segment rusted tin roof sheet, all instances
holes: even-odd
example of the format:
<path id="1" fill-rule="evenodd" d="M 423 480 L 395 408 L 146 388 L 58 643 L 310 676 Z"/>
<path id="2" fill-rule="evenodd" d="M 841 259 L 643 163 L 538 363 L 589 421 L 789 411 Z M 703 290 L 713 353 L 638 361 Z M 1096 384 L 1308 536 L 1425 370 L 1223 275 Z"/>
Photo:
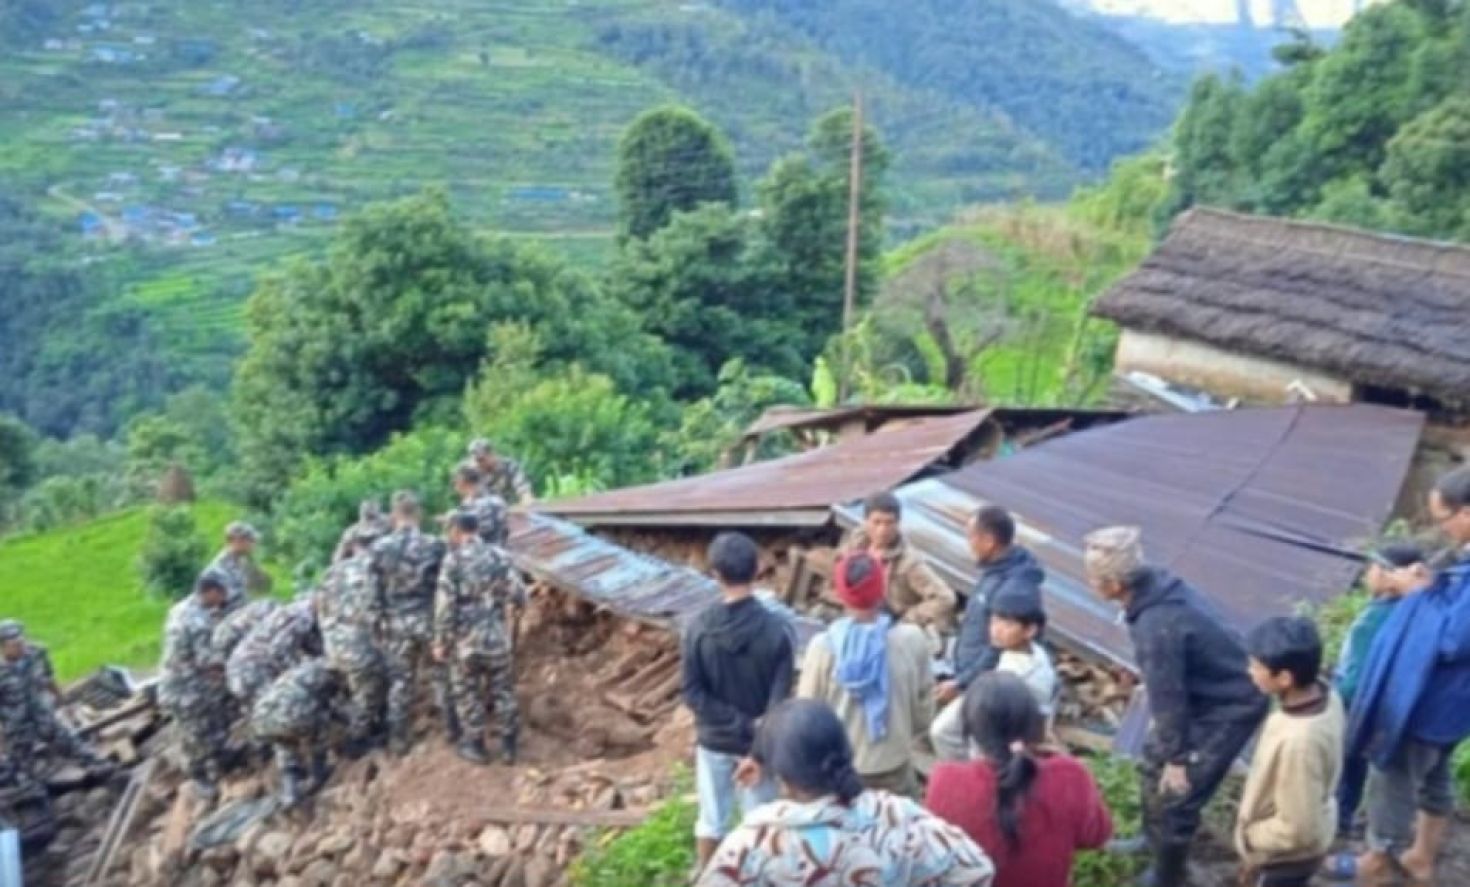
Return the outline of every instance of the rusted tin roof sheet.
<path id="1" fill-rule="evenodd" d="M 1043 562 L 1048 574 L 1045 591 L 1050 630 L 1074 648 L 1133 667 L 1132 648 L 1114 607 L 1099 600 L 1086 586 L 1080 544 L 1087 531 L 1121 522 L 1141 526 L 1147 557 L 1181 574 L 1209 596 L 1234 626 L 1244 631 L 1268 616 L 1293 613 L 1302 603 L 1320 604 L 1347 590 L 1361 569 L 1360 547 L 1376 536 L 1391 513 L 1425 421 L 1419 413 L 1363 405 L 1298 407 L 1149 416 L 1061 438 L 1004 459 L 981 463 L 902 489 L 904 532 L 954 586 L 966 591 L 976 572 L 965 541 L 964 522 L 982 503 L 1002 504 L 1017 515 L 1022 542 Z M 843 522 L 857 520 L 856 509 L 846 509 Z"/>
<path id="2" fill-rule="evenodd" d="M 626 617 L 660 624 L 679 631 L 695 614 L 721 597 L 715 581 L 697 571 L 619 546 L 591 535 L 573 524 L 542 514 L 517 512 L 512 515 L 508 550 L 519 569 L 564 591 L 576 595 Z M 821 623 L 806 617 L 796 617 L 793 622 L 801 648 L 821 630 Z"/>
<path id="3" fill-rule="evenodd" d="M 703 475 L 602 493 L 572 500 L 536 503 L 535 510 L 563 516 L 586 525 L 773 526 L 819 526 L 830 521 L 832 505 L 860 499 L 874 492 L 895 487 L 954 457 L 978 436 L 990 412 L 977 410 L 951 416 L 923 419 L 816 450 Z"/>
<path id="4" fill-rule="evenodd" d="M 869 404 L 829 408 L 805 407 L 782 405 L 769 408 L 743 431 L 743 437 L 749 438 L 784 429 L 835 429 L 862 419 L 871 429 L 895 419 L 909 419 L 951 415 L 976 410 L 976 406 L 932 404 Z"/>

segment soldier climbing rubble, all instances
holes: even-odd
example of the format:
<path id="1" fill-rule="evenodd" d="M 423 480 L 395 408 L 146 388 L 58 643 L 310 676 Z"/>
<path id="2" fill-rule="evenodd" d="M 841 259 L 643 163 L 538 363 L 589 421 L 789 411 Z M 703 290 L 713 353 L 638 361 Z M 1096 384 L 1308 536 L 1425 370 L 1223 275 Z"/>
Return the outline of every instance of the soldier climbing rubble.
<path id="1" fill-rule="evenodd" d="M 333 706 L 342 683 L 340 674 L 323 658 L 309 658 L 299 663 L 273 681 L 254 704 L 250 717 L 250 729 L 253 740 L 271 745 L 281 784 L 278 796 L 283 806 L 290 808 L 321 787 L 330 775 L 324 732 L 331 720 Z"/>
<path id="2" fill-rule="evenodd" d="M 250 630 L 229 655 L 226 665 L 227 684 L 231 693 L 244 710 L 249 710 L 258 695 L 277 678 L 305 658 L 320 653 L 321 642 L 316 623 L 315 606 L 311 596 L 307 595 L 285 606 L 276 608 Z"/>
<path id="3" fill-rule="evenodd" d="M 232 711 L 231 701 L 226 686 L 225 667 L 213 644 L 213 635 L 223 618 L 229 591 L 226 578 L 212 568 L 201 575 L 192 594 L 172 606 L 166 621 L 159 693 L 160 706 L 173 718 L 187 771 L 200 797 L 212 799 L 218 795 L 218 781 L 225 758 Z"/>
<path id="4" fill-rule="evenodd" d="M 21 624 L 13 619 L 0 622 L 0 732 L 4 735 L 7 749 L 14 766 L 32 776 L 41 774 L 37 763 L 43 748 L 77 761 L 90 768 L 106 769 L 109 765 L 57 717 L 56 704 L 60 695 L 47 649 L 27 641 Z"/>

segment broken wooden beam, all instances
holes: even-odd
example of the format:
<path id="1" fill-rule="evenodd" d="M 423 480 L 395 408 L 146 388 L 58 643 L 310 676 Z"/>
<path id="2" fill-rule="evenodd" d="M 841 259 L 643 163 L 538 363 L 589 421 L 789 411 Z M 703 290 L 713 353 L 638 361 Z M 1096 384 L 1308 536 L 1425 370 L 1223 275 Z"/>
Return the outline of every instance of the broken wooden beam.
<path id="1" fill-rule="evenodd" d="M 125 791 L 114 809 L 92 863 L 88 870 L 84 884 L 89 885 L 100 884 L 112 865 L 116 855 L 130 829 L 141 799 L 153 774 L 158 759 L 152 758 L 134 770 Z"/>

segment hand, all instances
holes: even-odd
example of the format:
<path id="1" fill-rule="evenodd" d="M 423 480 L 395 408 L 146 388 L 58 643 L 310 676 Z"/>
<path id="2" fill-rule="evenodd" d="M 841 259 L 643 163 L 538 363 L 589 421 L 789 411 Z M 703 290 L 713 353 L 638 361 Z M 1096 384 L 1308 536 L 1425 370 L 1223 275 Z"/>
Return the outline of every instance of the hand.
<path id="1" fill-rule="evenodd" d="M 940 706 L 946 705 L 955 699 L 960 695 L 960 689 L 956 682 L 952 680 L 946 680 L 935 685 L 934 694 L 936 704 Z"/>
<path id="2" fill-rule="evenodd" d="M 1190 785 L 1186 767 L 1178 764 L 1171 764 L 1164 767 L 1159 783 L 1159 789 L 1162 794 L 1169 795 L 1183 795 L 1189 793 Z"/>
<path id="3" fill-rule="evenodd" d="M 447 657 L 447 651 L 445 645 L 441 643 L 435 643 L 432 647 L 432 654 L 435 661 L 442 663 L 446 661 Z"/>
<path id="4" fill-rule="evenodd" d="M 760 783 L 763 777 L 763 770 L 760 764 L 752 757 L 744 757 L 738 764 L 733 774 L 733 780 L 739 786 L 746 789 L 751 789 Z"/>
<path id="5" fill-rule="evenodd" d="M 1260 883 L 1260 871 L 1254 867 L 1246 865 L 1242 865 L 1239 875 L 1239 887 L 1257 887 Z"/>

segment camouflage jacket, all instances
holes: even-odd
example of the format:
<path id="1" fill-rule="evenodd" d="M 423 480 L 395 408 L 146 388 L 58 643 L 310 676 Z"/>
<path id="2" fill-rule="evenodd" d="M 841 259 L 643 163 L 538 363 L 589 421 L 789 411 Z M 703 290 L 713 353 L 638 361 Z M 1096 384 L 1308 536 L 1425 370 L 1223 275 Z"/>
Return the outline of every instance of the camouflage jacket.
<path id="1" fill-rule="evenodd" d="M 500 456 L 494 469 L 487 472 L 480 468 L 476 460 L 471 458 L 460 461 L 460 466 L 476 468 L 482 474 L 482 485 L 487 492 L 498 496 L 508 504 L 517 504 L 534 498 L 534 490 L 528 476 L 519 462 L 513 459 Z"/>
<path id="2" fill-rule="evenodd" d="M 391 617 L 427 616 L 432 611 L 436 577 L 445 553 L 445 543 L 414 528 L 402 528 L 379 540 L 371 549 L 373 572 L 381 587 L 381 595 L 387 615 Z"/>
<path id="3" fill-rule="evenodd" d="M 462 502 L 461 508 L 472 512 L 478 520 L 478 535 L 482 540 L 495 545 L 503 546 L 508 538 L 508 513 L 505 501 L 501 496 L 486 492 L 482 489 L 478 494 Z"/>
<path id="4" fill-rule="evenodd" d="M 219 658 L 225 661 L 249 632 L 273 613 L 281 606 L 278 601 L 267 599 L 261 599 L 248 603 L 225 616 L 213 631 L 212 644 Z"/>
<path id="5" fill-rule="evenodd" d="M 386 519 L 380 518 L 368 520 L 360 520 L 346 528 L 342 534 L 333 555 L 333 562 L 337 563 L 347 559 L 351 555 L 353 547 L 359 539 L 368 538 L 376 539 L 386 535 L 392 530 Z"/>
<path id="6" fill-rule="evenodd" d="M 13 662 L 0 657 L 0 729 L 8 734 L 54 710 L 54 672 L 46 648 L 27 643 L 21 657 Z"/>
<path id="7" fill-rule="evenodd" d="M 243 604 L 249 592 L 267 592 L 272 584 L 270 578 L 261 571 L 250 556 L 236 554 L 226 547 L 217 555 L 207 569 L 221 573 L 225 579 L 228 597 L 224 609 L 231 612 Z"/>
<path id="8" fill-rule="evenodd" d="M 307 737 L 325 727 L 332 713 L 334 691 L 338 688 L 337 675 L 322 658 L 309 658 L 297 664 L 273 681 L 260 695 L 252 708 L 250 722 L 251 731 L 258 740 L 283 741 Z"/>
<path id="9" fill-rule="evenodd" d="M 505 625 L 504 611 L 507 601 L 523 602 L 519 585 L 515 582 L 509 561 L 499 549 L 479 539 L 473 539 L 449 552 L 440 574 L 435 604 L 434 625 L 434 641 L 460 657 L 503 652 L 510 647 Z"/>
<path id="10" fill-rule="evenodd" d="M 224 690 L 223 662 L 213 645 L 213 634 L 223 617 L 223 610 L 211 610 L 201 605 L 196 596 L 191 595 L 177 603 L 170 609 L 165 625 L 164 648 L 160 667 L 161 677 L 159 688 L 160 701 L 166 706 L 191 707 L 209 703 Z"/>
<path id="11" fill-rule="evenodd" d="M 260 687 L 280 676 L 316 649 L 316 624 L 309 602 L 302 600 L 278 608 L 248 632 L 229 655 L 226 670 L 233 688 L 244 676 L 246 685 Z"/>
<path id="12" fill-rule="evenodd" d="M 374 574 L 372 557 L 367 553 L 363 553 L 334 564 L 323 579 L 318 592 L 318 621 L 325 645 L 329 651 L 342 644 L 370 642 L 384 614 L 384 605 L 380 584 Z"/>

